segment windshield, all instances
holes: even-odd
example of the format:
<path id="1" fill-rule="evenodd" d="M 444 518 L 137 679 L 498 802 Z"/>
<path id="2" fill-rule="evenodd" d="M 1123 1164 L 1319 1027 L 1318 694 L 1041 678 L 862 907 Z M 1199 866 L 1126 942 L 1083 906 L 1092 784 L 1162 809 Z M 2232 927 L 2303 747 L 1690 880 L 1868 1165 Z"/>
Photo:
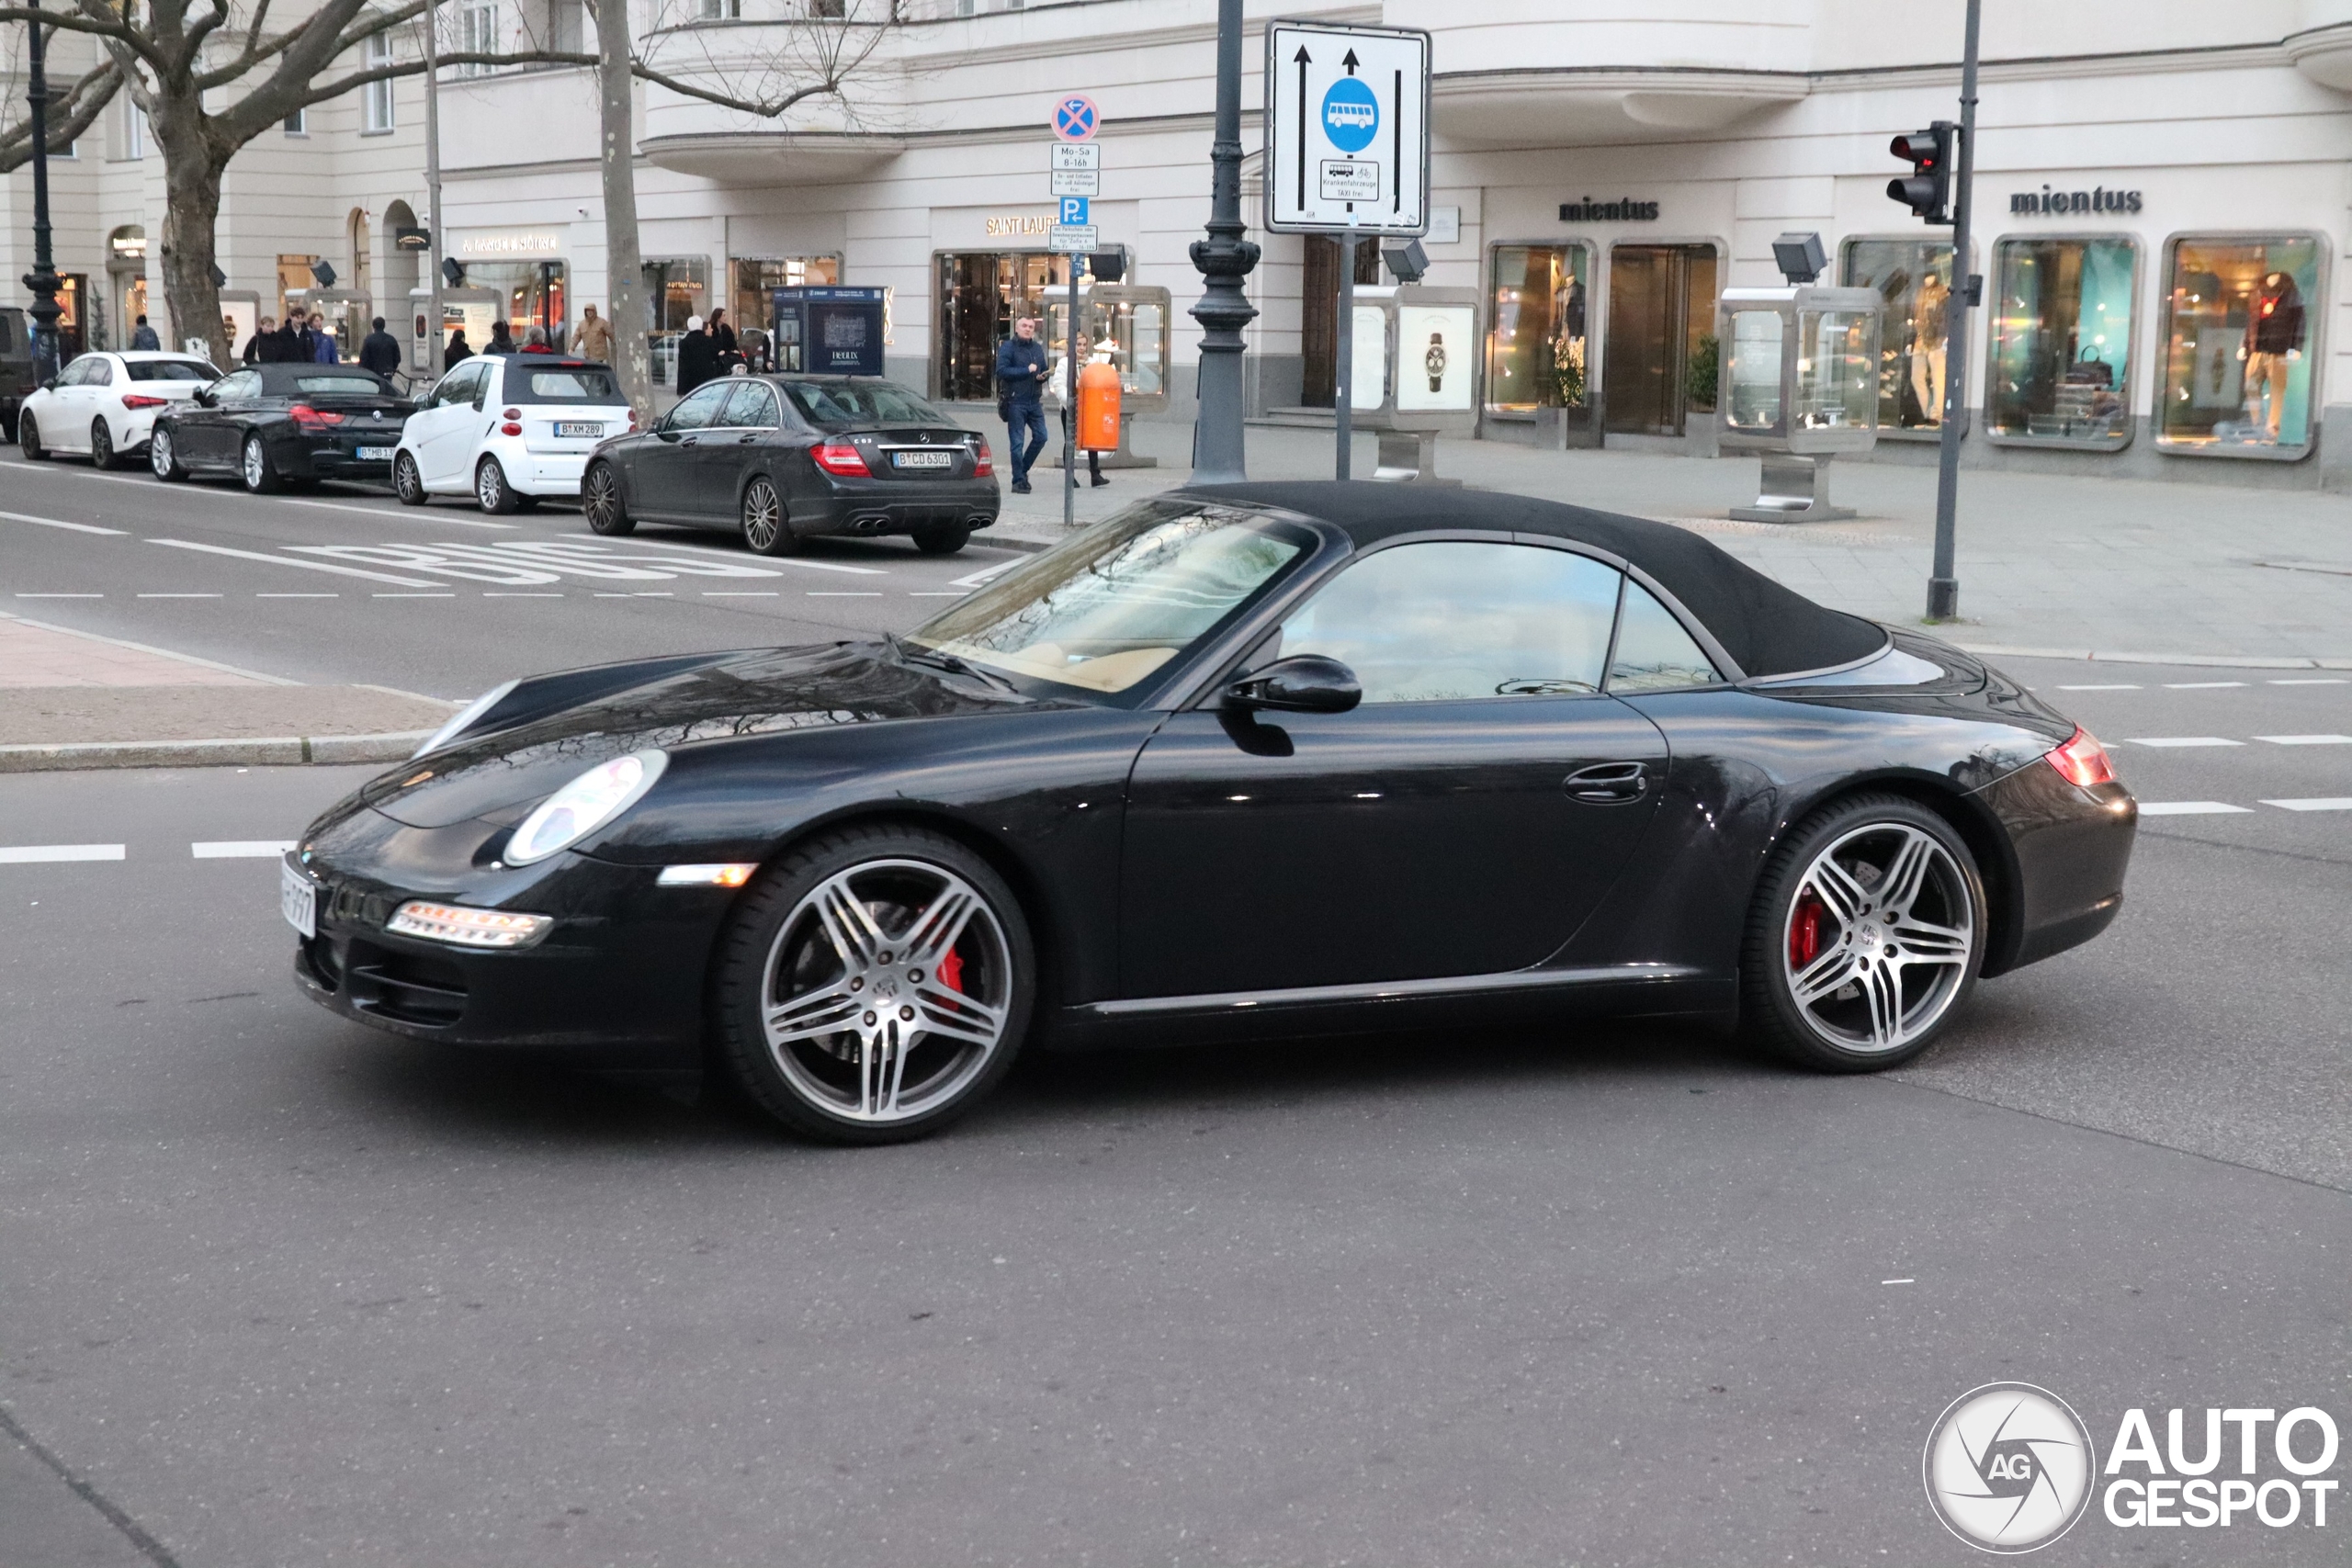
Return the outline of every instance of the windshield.
<path id="1" fill-rule="evenodd" d="M 1241 507 L 1211 502 L 1161 500 L 1138 504 L 1032 560 L 974 593 L 912 633 L 905 640 L 997 670 L 1095 693 L 1126 692 L 1205 638 L 1310 552 L 1314 537 L 1306 529 Z"/>
<path id="2" fill-rule="evenodd" d="M 888 381 L 788 381 L 783 387 L 800 416 L 821 430 L 879 423 L 950 424 L 948 419 L 911 391 Z"/>
<path id="3" fill-rule="evenodd" d="M 345 373 L 340 375 L 324 374 L 299 377 L 296 383 L 299 389 L 304 394 L 351 396 L 380 396 L 386 393 L 387 388 L 371 376 Z"/>
<path id="4" fill-rule="evenodd" d="M 563 366 L 524 369 L 528 360 L 509 358 L 503 396 L 506 401 L 529 404 L 617 406 L 624 403 L 614 371 L 603 367 Z"/>
<path id="5" fill-rule="evenodd" d="M 191 360 L 133 360 L 124 362 L 131 381 L 189 381 L 210 382 L 220 377 L 220 372 L 208 364 Z"/>

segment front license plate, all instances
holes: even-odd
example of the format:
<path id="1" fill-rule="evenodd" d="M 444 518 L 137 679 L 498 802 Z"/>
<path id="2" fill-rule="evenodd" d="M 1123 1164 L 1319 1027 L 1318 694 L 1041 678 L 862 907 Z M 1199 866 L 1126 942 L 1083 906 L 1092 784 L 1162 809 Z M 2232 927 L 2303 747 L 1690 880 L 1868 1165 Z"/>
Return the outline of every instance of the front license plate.
<path id="1" fill-rule="evenodd" d="M 955 459 L 954 454 L 947 451 L 903 451 L 893 454 L 893 466 L 901 468 L 945 468 L 953 466 Z"/>
<path id="2" fill-rule="evenodd" d="M 555 428 L 556 435 L 560 438 L 596 439 L 603 435 L 605 428 L 603 423 L 595 422 L 557 422 Z"/>
<path id="3" fill-rule="evenodd" d="M 364 461 L 390 461 L 397 448 L 382 446 L 359 446 L 356 451 L 356 459 Z"/>
<path id="4" fill-rule="evenodd" d="M 288 922 L 305 938 L 316 937 L 316 886 L 288 863 L 281 861 L 281 910 Z"/>

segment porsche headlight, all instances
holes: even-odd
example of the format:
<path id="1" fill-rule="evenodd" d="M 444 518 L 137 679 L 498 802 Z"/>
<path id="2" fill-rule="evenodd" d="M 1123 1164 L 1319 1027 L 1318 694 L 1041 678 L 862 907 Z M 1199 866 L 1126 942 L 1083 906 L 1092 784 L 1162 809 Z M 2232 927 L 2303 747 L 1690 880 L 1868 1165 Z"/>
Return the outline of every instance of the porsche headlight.
<path id="1" fill-rule="evenodd" d="M 413 759 L 439 749 L 462 733 L 513 691 L 519 682 L 510 679 L 475 700 L 442 726 L 412 754 Z"/>
<path id="2" fill-rule="evenodd" d="M 547 858 L 609 822 L 644 795 L 661 776 L 667 763 L 666 753 L 659 749 L 648 749 L 607 760 L 574 778 L 544 801 L 518 826 L 503 857 L 509 865 L 529 864 Z"/>

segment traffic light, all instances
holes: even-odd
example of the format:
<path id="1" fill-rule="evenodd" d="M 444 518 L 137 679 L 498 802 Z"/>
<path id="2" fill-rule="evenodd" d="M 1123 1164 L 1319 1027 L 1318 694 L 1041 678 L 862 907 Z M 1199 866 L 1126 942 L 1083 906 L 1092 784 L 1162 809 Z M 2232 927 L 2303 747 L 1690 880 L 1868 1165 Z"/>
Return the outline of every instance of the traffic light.
<path id="1" fill-rule="evenodd" d="M 1938 120 L 1926 130 L 1894 136 L 1891 146 L 1894 155 L 1914 164 L 1914 175 L 1890 180 L 1886 189 L 1890 198 L 1906 205 L 1915 215 L 1930 224 L 1951 224 L 1951 166 L 1957 130 L 1952 122 Z"/>

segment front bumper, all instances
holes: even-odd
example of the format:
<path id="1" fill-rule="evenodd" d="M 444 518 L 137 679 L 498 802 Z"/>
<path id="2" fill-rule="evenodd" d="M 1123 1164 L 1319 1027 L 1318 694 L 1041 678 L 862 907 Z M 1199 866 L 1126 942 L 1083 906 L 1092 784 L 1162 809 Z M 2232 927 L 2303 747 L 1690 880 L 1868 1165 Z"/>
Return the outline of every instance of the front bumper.
<path id="1" fill-rule="evenodd" d="M 707 963 L 733 895 L 724 888 L 657 886 L 658 867 L 620 866 L 566 852 L 535 866 L 494 869 L 474 863 L 476 848 L 503 832 L 478 820 L 434 829 L 408 828 L 365 808 L 330 828 L 287 863 L 317 887 L 317 935 L 297 940 L 294 971 L 298 987 L 332 1011 L 396 1034 L 473 1047 L 557 1052 L 585 1066 L 649 1068 L 692 1067 L 699 1064 Z M 555 924 L 542 942 L 524 949 L 485 952 L 392 933 L 385 928 L 393 912 L 410 898 L 551 915 Z"/>

